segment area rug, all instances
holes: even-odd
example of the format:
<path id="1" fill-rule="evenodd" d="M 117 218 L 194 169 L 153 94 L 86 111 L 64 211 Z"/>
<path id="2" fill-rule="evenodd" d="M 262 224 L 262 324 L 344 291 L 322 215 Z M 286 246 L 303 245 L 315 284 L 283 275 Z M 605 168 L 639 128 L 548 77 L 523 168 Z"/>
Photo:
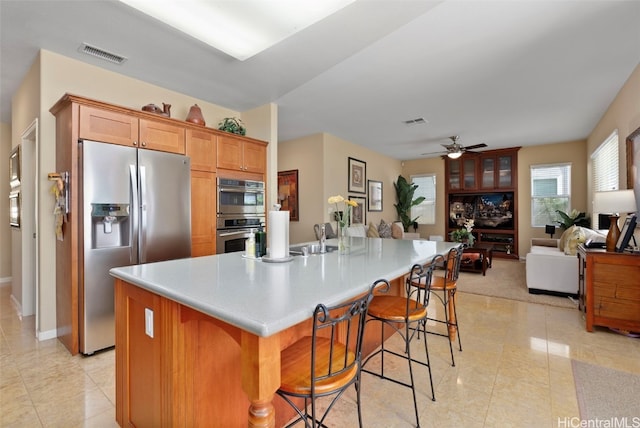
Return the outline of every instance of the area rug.
<path id="1" fill-rule="evenodd" d="M 640 376 L 627 372 L 620 371 L 575 360 L 572 360 L 572 364 L 580 417 L 584 421 L 611 421 L 616 420 L 620 423 L 626 420 L 625 424 L 608 426 L 621 426 L 625 427 L 636 426 L 640 425 Z"/>
<path id="2" fill-rule="evenodd" d="M 566 297 L 562 297 L 539 294 L 529 294 L 526 284 L 525 262 L 522 261 L 493 258 L 492 267 L 487 269 L 485 277 L 481 273 L 465 272 L 461 272 L 458 282 L 458 290 L 465 293 L 476 294 L 534 303 L 544 304 L 561 307 L 570 308 L 577 308 L 577 300 Z"/>

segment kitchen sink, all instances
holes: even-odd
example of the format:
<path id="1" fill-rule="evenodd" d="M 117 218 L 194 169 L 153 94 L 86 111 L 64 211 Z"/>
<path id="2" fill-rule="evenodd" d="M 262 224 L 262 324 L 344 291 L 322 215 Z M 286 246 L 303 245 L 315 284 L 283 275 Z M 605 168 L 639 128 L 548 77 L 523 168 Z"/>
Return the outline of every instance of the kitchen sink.
<path id="1" fill-rule="evenodd" d="M 296 255 L 303 256 L 305 255 L 323 254 L 323 252 L 321 252 L 321 248 L 319 244 L 309 244 L 305 245 L 290 246 L 289 250 L 289 255 Z M 329 245 L 325 245 L 325 253 L 331 252 L 337 250 L 338 246 Z"/>

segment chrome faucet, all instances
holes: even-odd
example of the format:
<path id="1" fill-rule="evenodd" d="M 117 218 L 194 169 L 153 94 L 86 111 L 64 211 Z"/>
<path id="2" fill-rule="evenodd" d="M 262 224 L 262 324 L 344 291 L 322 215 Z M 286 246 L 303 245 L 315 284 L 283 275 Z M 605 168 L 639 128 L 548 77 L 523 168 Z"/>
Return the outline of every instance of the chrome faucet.
<path id="1" fill-rule="evenodd" d="M 319 239 L 320 253 L 325 253 L 326 251 L 326 225 L 322 224 L 320 228 L 320 237 Z"/>

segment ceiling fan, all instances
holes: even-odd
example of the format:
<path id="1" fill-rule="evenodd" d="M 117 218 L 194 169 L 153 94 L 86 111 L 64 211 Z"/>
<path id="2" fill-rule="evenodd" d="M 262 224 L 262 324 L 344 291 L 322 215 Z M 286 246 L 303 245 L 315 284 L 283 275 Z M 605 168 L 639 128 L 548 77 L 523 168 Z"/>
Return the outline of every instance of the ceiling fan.
<path id="1" fill-rule="evenodd" d="M 456 159 L 460 157 L 464 152 L 469 152 L 472 150 L 479 148 L 487 147 L 487 144 L 483 143 L 478 144 L 466 147 L 459 143 L 458 142 L 459 136 L 450 136 L 449 139 L 453 142 L 450 144 L 442 144 L 443 147 L 445 147 L 447 156 L 452 159 Z M 422 155 L 441 153 L 442 152 L 432 152 L 430 153 L 423 153 Z"/>

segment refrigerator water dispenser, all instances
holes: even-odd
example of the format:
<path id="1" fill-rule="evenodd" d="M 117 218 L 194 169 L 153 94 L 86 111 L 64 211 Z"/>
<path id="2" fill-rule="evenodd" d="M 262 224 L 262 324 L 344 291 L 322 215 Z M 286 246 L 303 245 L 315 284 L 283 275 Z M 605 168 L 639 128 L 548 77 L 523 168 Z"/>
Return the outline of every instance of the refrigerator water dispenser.
<path id="1" fill-rule="evenodd" d="M 129 204 L 115 204 L 111 203 L 103 204 L 95 204 L 91 204 L 92 208 L 91 216 L 92 220 L 92 249 L 110 248 L 117 247 L 128 247 L 130 244 L 130 223 Z"/>

